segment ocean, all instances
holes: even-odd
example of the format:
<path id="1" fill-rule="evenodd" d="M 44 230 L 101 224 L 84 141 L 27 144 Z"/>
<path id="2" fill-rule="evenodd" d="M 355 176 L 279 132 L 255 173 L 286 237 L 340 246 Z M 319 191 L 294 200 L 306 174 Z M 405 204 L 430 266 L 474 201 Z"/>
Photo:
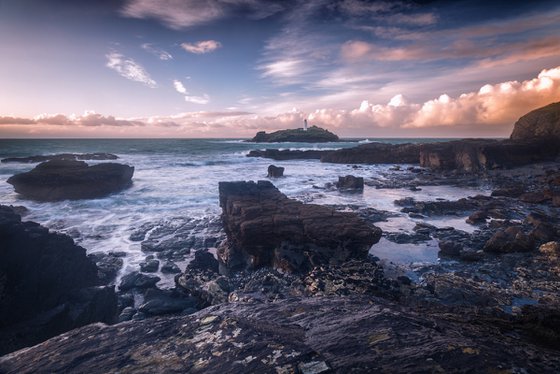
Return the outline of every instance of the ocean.
<path id="1" fill-rule="evenodd" d="M 357 169 L 354 165 L 321 163 L 317 160 L 276 161 L 268 159 L 245 157 L 250 150 L 270 148 L 287 149 L 338 149 L 356 146 L 369 140 L 316 144 L 299 143 L 257 144 L 234 139 L 58 139 L 14 140 L 0 139 L 0 158 L 45 154 L 107 152 L 119 155 L 117 162 L 135 166 L 132 188 L 101 199 L 53 202 L 36 202 L 22 199 L 6 181 L 11 175 L 33 169 L 34 164 L 0 163 L 0 204 L 25 206 L 30 210 L 23 220 L 36 221 L 52 230 L 68 234 L 89 253 L 104 252 L 123 252 L 124 265 L 116 280 L 129 272 L 139 270 L 139 265 L 150 253 L 142 251 L 142 243 L 131 239 L 131 235 L 141 228 L 146 228 L 146 239 L 162 241 L 180 238 L 184 246 L 204 247 L 213 252 L 218 241 L 224 238 L 220 222 L 221 209 L 218 200 L 218 182 L 223 181 L 256 180 L 267 179 L 267 167 L 271 164 L 285 167 L 285 177 L 271 180 L 273 184 L 289 197 L 308 203 L 331 205 L 341 210 L 356 210 L 372 208 L 391 212 L 392 216 L 385 222 L 375 223 L 386 232 L 410 232 L 418 220 L 400 212 L 393 200 L 411 196 L 418 200 L 455 199 L 490 192 L 480 188 L 441 186 L 423 186 L 420 191 L 413 192 L 403 188 L 377 188 L 366 185 L 363 193 L 342 193 L 325 185 L 336 182 L 339 176 L 351 174 L 364 177 L 365 181 L 390 179 L 395 172 L 391 170 L 392 165 L 360 165 Z M 437 243 L 433 241 L 422 245 L 393 243 L 383 238 L 369 251 L 384 260 L 399 264 L 430 263 L 438 262 Z M 467 231 L 473 231 L 474 227 L 464 223 L 464 216 L 452 220 L 422 219 L 437 226 L 450 226 Z M 394 143 L 436 141 L 436 139 L 374 139 L 378 141 Z M 158 286 L 166 288 L 173 286 L 173 275 L 157 273 L 162 279 Z M 172 259 L 182 270 L 192 256 L 192 252 Z M 108 161 L 87 161 L 91 164 Z"/>

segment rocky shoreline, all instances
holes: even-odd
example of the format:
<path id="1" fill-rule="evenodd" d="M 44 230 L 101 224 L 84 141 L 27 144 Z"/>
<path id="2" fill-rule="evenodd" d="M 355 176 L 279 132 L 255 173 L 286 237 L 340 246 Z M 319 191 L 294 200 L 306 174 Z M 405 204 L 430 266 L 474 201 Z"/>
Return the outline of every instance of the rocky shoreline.
<path id="1" fill-rule="evenodd" d="M 86 323 L 100 321 L 114 325 L 97 324 L 81 327 L 27 349 L 0 357 L 0 371 L 10 373 L 42 371 L 147 372 L 297 372 L 301 373 L 354 372 L 557 372 L 560 368 L 560 172 L 555 126 L 550 125 L 550 107 L 543 112 L 531 113 L 521 118 L 511 141 L 469 140 L 445 143 L 392 145 L 366 144 L 352 149 L 322 153 L 321 161 L 351 163 L 394 163 L 391 176 L 340 177 L 338 184 L 319 188 L 339 188 L 341 193 L 360 193 L 365 187 L 409 189 L 410 196 L 394 201 L 400 213 L 418 220 L 412 231 L 383 231 L 377 228 L 391 213 L 357 206 L 322 206 L 289 199 L 268 181 L 220 182 L 221 223 L 183 219 L 178 225 L 137 227 L 129 239 L 141 242 L 147 257 L 138 270 L 121 278 L 116 295 L 106 295 L 103 300 L 117 300 L 110 318 L 89 319 Z M 433 240 L 439 246 L 439 263 L 406 266 L 383 261 L 367 253 L 384 243 L 422 245 Z M 451 200 L 414 198 L 417 191 L 432 185 L 486 186 L 492 193 Z M 54 234 L 32 222 L 21 223 L 12 208 L 2 207 L 1 234 L 10 236 L 14 225 L 35 228 L 21 230 L 22 240 L 34 242 L 36 230 L 49 238 Z M 118 252 L 103 256 L 89 256 L 96 265 L 95 285 L 111 285 L 122 265 Z M 164 267 L 177 275 L 172 289 L 159 289 L 153 271 Z M 467 232 L 451 226 L 435 226 L 424 221 L 462 219 L 474 229 Z M 1 268 L 2 291 L 13 277 L 7 268 Z M 182 271 L 176 264 L 192 251 L 194 258 Z M 204 241 L 193 234 L 210 228 Z M 48 307 L 37 311 L 38 316 L 48 315 Z M 293 153 L 276 153 L 277 157 L 293 157 Z M 318 156 L 300 153 L 293 158 Z M 526 127 L 532 125 L 535 130 L 528 135 Z M 29 262 L 25 254 L 16 261 Z"/>

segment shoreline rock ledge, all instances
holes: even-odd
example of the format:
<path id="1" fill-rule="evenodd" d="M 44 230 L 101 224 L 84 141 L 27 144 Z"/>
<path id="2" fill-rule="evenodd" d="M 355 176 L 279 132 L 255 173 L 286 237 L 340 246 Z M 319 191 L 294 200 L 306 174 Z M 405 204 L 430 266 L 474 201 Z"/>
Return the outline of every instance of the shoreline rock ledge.
<path id="1" fill-rule="evenodd" d="M 352 259 L 365 259 L 372 245 L 378 242 L 381 236 L 381 229 L 367 223 L 353 213 L 339 212 L 325 206 L 303 203 L 287 197 L 268 181 L 242 182 L 220 182 L 219 187 L 220 205 L 223 211 L 222 218 L 227 238 L 218 248 L 218 255 L 223 271 L 271 267 L 289 272 L 305 272 L 320 264 L 336 264 Z"/>
<path id="2" fill-rule="evenodd" d="M 29 199 L 41 201 L 52 201 L 85 199 L 102 197 L 112 193 L 120 191 L 128 187 L 132 184 L 131 180 L 134 172 L 134 167 L 117 163 L 105 163 L 89 166 L 86 162 L 73 160 L 51 160 L 40 164 L 30 171 L 14 175 L 6 181 L 13 185 L 16 192 Z"/>

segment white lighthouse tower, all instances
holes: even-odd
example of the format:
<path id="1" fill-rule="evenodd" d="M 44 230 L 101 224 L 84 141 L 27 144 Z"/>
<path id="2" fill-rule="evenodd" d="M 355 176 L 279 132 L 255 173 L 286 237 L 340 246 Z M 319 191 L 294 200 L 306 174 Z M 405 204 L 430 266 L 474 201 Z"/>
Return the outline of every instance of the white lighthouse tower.
<path id="1" fill-rule="evenodd" d="M 304 119 L 304 125 L 303 130 L 306 131 L 307 131 L 308 127 L 308 124 L 307 119 Z"/>

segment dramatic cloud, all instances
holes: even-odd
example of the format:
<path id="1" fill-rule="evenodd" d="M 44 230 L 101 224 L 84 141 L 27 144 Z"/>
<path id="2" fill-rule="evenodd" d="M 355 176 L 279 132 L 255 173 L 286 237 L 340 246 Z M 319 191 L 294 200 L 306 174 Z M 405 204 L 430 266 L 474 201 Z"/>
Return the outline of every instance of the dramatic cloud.
<path id="1" fill-rule="evenodd" d="M 182 43 L 181 46 L 186 51 L 196 54 L 204 54 L 212 52 L 221 47 L 221 43 L 217 41 L 213 40 L 206 40 L 204 41 L 199 41 L 195 43 Z"/>
<path id="2" fill-rule="evenodd" d="M 142 19 L 151 18 L 156 19 L 172 29 L 179 29 L 186 28 L 208 23 L 214 21 L 233 15 L 242 15 L 251 19 L 262 19 L 282 11 L 291 4 L 286 1 L 270 1 L 264 2 L 256 0 L 210 0 L 206 1 L 194 0 L 128 0 L 124 6 L 121 12 L 123 16 Z"/>
<path id="3" fill-rule="evenodd" d="M 144 126 L 142 121 L 135 120 L 119 119 L 112 116 L 104 116 L 91 111 L 87 111 L 82 115 L 72 115 L 68 116 L 61 114 L 56 114 L 52 115 L 46 114 L 42 114 L 37 116 L 32 119 L 9 117 L 0 117 L 0 124 L 9 125 L 42 125 L 65 126 L 81 126 L 86 127 L 109 126 L 117 127 Z"/>
<path id="4" fill-rule="evenodd" d="M 160 59 L 160 60 L 164 60 L 164 61 L 173 59 L 173 56 L 168 52 L 162 49 L 156 47 L 149 43 L 145 43 L 141 45 L 142 49 L 154 55 Z"/>
<path id="5" fill-rule="evenodd" d="M 130 80 L 142 83 L 150 87 L 156 87 L 156 83 L 149 75 L 142 66 L 137 63 L 132 59 L 128 59 L 122 55 L 116 52 L 112 52 L 106 55 L 108 62 L 107 60 L 106 66 L 111 69 L 117 72 L 121 76 Z"/>

